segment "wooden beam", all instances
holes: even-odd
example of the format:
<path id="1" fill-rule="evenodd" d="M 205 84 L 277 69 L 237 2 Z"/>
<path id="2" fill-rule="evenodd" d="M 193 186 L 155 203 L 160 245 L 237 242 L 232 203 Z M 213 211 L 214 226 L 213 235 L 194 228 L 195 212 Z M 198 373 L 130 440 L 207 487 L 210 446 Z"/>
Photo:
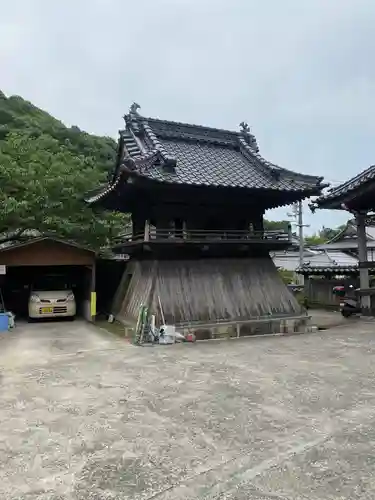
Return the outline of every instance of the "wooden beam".
<path id="1" fill-rule="evenodd" d="M 375 269 L 375 261 L 367 261 L 363 262 L 359 262 L 359 268 L 362 269 Z"/>

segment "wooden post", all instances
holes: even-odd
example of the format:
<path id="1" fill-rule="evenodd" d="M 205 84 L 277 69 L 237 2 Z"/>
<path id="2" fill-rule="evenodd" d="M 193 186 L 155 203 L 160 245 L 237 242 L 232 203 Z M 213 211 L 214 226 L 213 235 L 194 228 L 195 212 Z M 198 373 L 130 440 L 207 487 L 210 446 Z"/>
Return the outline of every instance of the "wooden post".
<path id="1" fill-rule="evenodd" d="M 133 240 L 141 237 L 144 228 L 145 222 L 145 217 L 140 214 L 132 214 L 132 230 Z"/>
<path id="2" fill-rule="evenodd" d="M 183 221 L 181 218 L 177 218 L 174 222 L 175 230 L 175 236 L 179 238 L 183 238 Z"/>
<path id="3" fill-rule="evenodd" d="M 362 263 L 367 262 L 367 242 L 365 222 L 366 213 L 357 213 L 356 216 L 357 231 L 358 251 L 359 265 Z M 361 268 L 361 266 L 359 270 L 360 276 L 360 289 L 367 289 L 370 287 L 369 280 L 369 272 L 367 268 Z M 366 315 L 370 315 L 371 304 L 369 295 L 361 295 L 361 303 L 362 313 Z"/>
<path id="4" fill-rule="evenodd" d="M 259 236 L 263 237 L 264 231 L 263 212 L 256 214 L 253 218 L 253 224 L 254 230 L 257 236 L 259 237 Z"/>

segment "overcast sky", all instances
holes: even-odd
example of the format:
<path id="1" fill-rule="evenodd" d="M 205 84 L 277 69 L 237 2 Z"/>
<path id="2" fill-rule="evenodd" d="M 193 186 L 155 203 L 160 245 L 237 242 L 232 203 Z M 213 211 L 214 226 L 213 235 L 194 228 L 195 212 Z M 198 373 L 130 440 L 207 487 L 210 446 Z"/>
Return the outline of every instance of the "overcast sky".
<path id="1" fill-rule="evenodd" d="M 142 0 L 63 0 L 1 0 L 0 31 L 0 88 L 7 94 L 19 94 L 69 125 L 74 124 L 90 132 L 116 137 L 124 114 L 133 101 L 138 102 L 144 115 L 233 129 L 243 120 L 248 122 L 257 138 L 263 156 L 280 165 L 300 172 L 322 175 L 335 184 L 354 175 L 375 162 L 375 0 Z M 322 211 L 312 216 L 307 208 L 305 218 L 311 229 L 343 223 L 348 217 L 340 212 Z M 274 219 L 285 215 L 286 210 L 272 214 Z"/>

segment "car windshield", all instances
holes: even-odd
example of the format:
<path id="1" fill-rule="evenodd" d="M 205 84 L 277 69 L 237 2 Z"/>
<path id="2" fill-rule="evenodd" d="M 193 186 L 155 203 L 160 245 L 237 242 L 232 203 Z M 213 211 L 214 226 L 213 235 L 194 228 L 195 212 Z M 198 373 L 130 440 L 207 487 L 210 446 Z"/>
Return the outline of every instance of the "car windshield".
<path id="1" fill-rule="evenodd" d="M 62 291 L 71 289 L 71 286 L 65 281 L 63 277 L 55 276 L 48 276 L 41 279 L 35 281 L 32 286 L 32 290 L 43 291 L 52 291 L 50 290 L 58 291 Z"/>

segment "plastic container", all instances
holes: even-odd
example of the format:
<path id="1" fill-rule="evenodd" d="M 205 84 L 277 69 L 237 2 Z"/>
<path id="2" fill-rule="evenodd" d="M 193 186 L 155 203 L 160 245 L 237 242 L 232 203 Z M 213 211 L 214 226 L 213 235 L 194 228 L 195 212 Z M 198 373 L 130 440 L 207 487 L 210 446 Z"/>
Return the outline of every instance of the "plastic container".
<path id="1" fill-rule="evenodd" d="M 174 344 L 175 342 L 175 326 L 173 325 L 162 325 L 160 329 L 160 332 L 164 332 L 159 335 L 159 344 Z"/>
<path id="2" fill-rule="evenodd" d="M 8 313 L 0 313 L 0 332 L 8 331 L 9 327 L 9 318 Z"/>

